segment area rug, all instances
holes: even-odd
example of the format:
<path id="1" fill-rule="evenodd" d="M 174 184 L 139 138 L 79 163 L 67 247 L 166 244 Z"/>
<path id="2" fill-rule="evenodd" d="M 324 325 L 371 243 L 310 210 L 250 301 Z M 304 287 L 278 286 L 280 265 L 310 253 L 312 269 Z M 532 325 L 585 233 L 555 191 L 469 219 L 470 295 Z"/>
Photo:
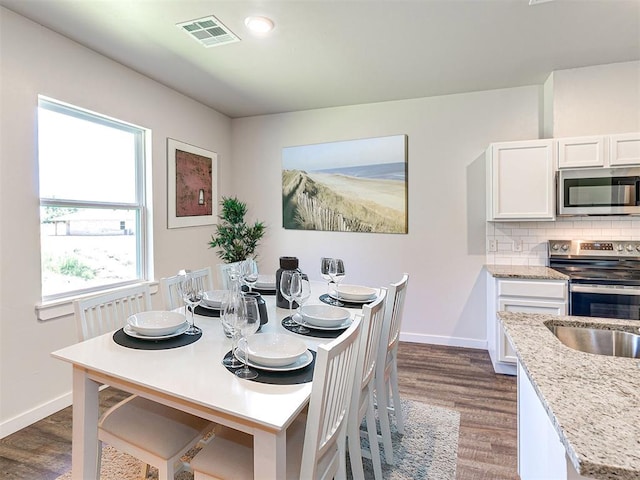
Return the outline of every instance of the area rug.
<path id="1" fill-rule="evenodd" d="M 392 436 L 396 463 L 392 466 L 385 464 L 382 446 L 380 449 L 383 460 L 383 478 L 390 480 L 455 480 L 460 414 L 455 411 L 410 400 L 402 400 L 402 407 L 405 417 L 405 435 L 399 435 L 392 422 Z M 101 480 L 139 480 L 141 471 L 142 463 L 129 455 L 121 453 L 106 444 L 103 450 Z M 370 460 L 363 459 L 366 479 L 374 479 L 373 471 Z M 176 475 L 176 480 L 193 480 L 192 473 L 184 471 Z M 157 471 L 152 467 L 147 480 L 157 480 Z M 56 480 L 70 480 L 71 476 L 68 472 Z M 197 453 L 198 449 L 196 448 L 188 452 L 186 460 Z"/>

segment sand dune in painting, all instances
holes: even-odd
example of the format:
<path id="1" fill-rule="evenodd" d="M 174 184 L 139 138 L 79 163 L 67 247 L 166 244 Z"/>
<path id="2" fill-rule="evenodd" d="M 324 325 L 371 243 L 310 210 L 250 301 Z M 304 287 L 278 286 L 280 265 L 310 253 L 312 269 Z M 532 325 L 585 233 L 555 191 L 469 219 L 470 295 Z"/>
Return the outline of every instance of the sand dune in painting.
<path id="1" fill-rule="evenodd" d="M 283 224 L 285 228 L 315 230 L 350 231 L 390 233 L 406 233 L 406 203 L 404 182 L 399 180 L 365 178 L 339 174 L 314 172 L 310 173 L 299 170 L 283 170 Z"/>

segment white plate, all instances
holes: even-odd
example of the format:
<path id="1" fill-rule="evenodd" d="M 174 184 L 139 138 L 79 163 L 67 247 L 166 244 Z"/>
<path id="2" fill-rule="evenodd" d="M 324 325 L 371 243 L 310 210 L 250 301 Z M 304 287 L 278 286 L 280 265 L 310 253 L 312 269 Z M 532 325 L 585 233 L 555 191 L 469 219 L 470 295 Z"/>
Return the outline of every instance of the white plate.
<path id="1" fill-rule="evenodd" d="M 367 301 L 371 300 L 375 298 L 377 294 L 377 290 L 369 287 L 357 285 L 348 285 L 346 284 L 337 286 L 336 291 L 336 295 L 338 295 L 342 298 L 349 301 Z"/>
<path id="2" fill-rule="evenodd" d="M 260 289 L 275 289 L 276 286 L 275 275 L 263 275 L 259 275 L 254 287 Z"/>
<path id="3" fill-rule="evenodd" d="M 337 326 L 343 324 L 345 320 L 349 319 L 350 315 L 349 311 L 343 308 L 324 304 L 317 304 L 315 305 L 304 305 L 299 309 L 299 313 L 303 316 L 305 321 L 311 325 L 323 327 L 328 327 Z"/>
<path id="4" fill-rule="evenodd" d="M 247 365 L 254 368 L 266 371 L 282 372 L 298 370 L 303 368 L 309 365 L 313 361 L 313 357 L 312 352 L 308 350 L 301 356 L 300 356 L 296 362 L 287 365 L 276 367 L 262 365 L 251 361 L 250 358 L 247 362 Z M 236 351 L 236 356 L 240 361 L 244 361 L 244 353 L 240 356 Z M 244 352 L 240 346 L 237 348 L 242 352 Z"/>
<path id="5" fill-rule="evenodd" d="M 308 350 L 304 342 L 297 338 L 288 334 L 268 333 L 261 333 L 263 334 L 251 335 L 247 340 L 247 350 L 249 354 L 249 359 L 253 362 L 264 366 L 275 367 L 288 365 L 293 363 Z"/>
<path id="6" fill-rule="evenodd" d="M 174 332 L 185 323 L 186 319 L 185 315 L 177 312 L 167 311 L 146 311 L 137 313 L 128 317 L 127 324 L 134 330 L 141 335 L 157 337 L 167 335 Z"/>
<path id="7" fill-rule="evenodd" d="M 353 320 L 350 318 L 346 320 L 341 324 L 336 326 L 326 327 L 313 325 L 309 323 L 304 321 L 304 319 L 297 313 L 293 315 L 293 320 L 300 325 L 304 326 L 311 329 L 318 330 L 328 330 L 326 331 L 342 330 L 347 328 L 351 325 Z"/>
<path id="8" fill-rule="evenodd" d="M 203 303 L 202 303 L 198 306 L 207 310 L 218 311 L 222 310 L 221 309 L 221 306 L 209 306 Z"/>
<path id="9" fill-rule="evenodd" d="M 349 303 L 356 304 L 365 304 L 371 302 L 377 298 L 377 295 L 372 298 L 364 300 L 349 300 L 344 297 L 339 298 L 336 294 L 335 292 L 330 292 L 329 295 L 333 299 Z"/>
<path id="10" fill-rule="evenodd" d="M 222 301 L 224 296 L 227 291 L 225 290 L 214 290 L 212 291 L 206 291 L 203 296 L 202 304 L 200 305 L 207 307 L 211 307 L 215 308 L 220 309 Z"/>
<path id="11" fill-rule="evenodd" d="M 129 325 L 124 326 L 123 330 L 125 334 L 132 337 L 144 340 L 148 340 L 153 341 L 167 339 L 175 337 L 180 335 L 184 333 L 189 327 L 189 322 L 184 322 L 186 323 L 174 332 L 166 335 L 158 336 L 153 336 L 143 335 L 137 332 Z"/>

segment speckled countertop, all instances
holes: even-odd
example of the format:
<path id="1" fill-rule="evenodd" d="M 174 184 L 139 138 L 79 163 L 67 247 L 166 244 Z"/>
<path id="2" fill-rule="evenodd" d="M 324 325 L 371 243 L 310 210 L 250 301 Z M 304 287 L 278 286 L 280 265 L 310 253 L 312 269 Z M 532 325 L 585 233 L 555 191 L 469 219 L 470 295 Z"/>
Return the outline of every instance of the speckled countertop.
<path id="1" fill-rule="evenodd" d="M 544 324 L 548 322 L 564 325 L 581 326 L 597 325 L 601 328 L 617 329 L 640 333 L 640 321 L 503 312 L 497 314 L 522 365 L 533 385 L 576 470 L 582 475 L 599 479 L 631 480 L 640 478 L 640 359 L 615 357 L 585 353 L 570 348 L 561 343 Z"/>
<path id="2" fill-rule="evenodd" d="M 533 279 L 558 280 L 568 280 L 569 277 L 548 267 L 540 266 L 522 266 L 500 265 L 485 265 L 485 267 L 492 276 L 496 278 L 510 278 Z"/>

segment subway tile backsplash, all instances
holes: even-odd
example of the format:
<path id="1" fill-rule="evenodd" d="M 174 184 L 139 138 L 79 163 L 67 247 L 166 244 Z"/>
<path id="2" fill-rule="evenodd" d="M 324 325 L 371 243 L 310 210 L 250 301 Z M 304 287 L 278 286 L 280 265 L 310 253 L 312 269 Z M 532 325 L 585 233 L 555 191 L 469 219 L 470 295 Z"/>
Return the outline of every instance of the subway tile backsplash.
<path id="1" fill-rule="evenodd" d="M 574 217 L 559 219 L 553 222 L 487 222 L 487 264 L 543 266 L 547 264 L 547 241 L 551 239 L 592 240 L 640 240 L 640 217 Z M 497 252 L 488 251 L 491 240 L 496 240 Z M 515 251 L 516 246 L 521 241 L 522 251 Z"/>

